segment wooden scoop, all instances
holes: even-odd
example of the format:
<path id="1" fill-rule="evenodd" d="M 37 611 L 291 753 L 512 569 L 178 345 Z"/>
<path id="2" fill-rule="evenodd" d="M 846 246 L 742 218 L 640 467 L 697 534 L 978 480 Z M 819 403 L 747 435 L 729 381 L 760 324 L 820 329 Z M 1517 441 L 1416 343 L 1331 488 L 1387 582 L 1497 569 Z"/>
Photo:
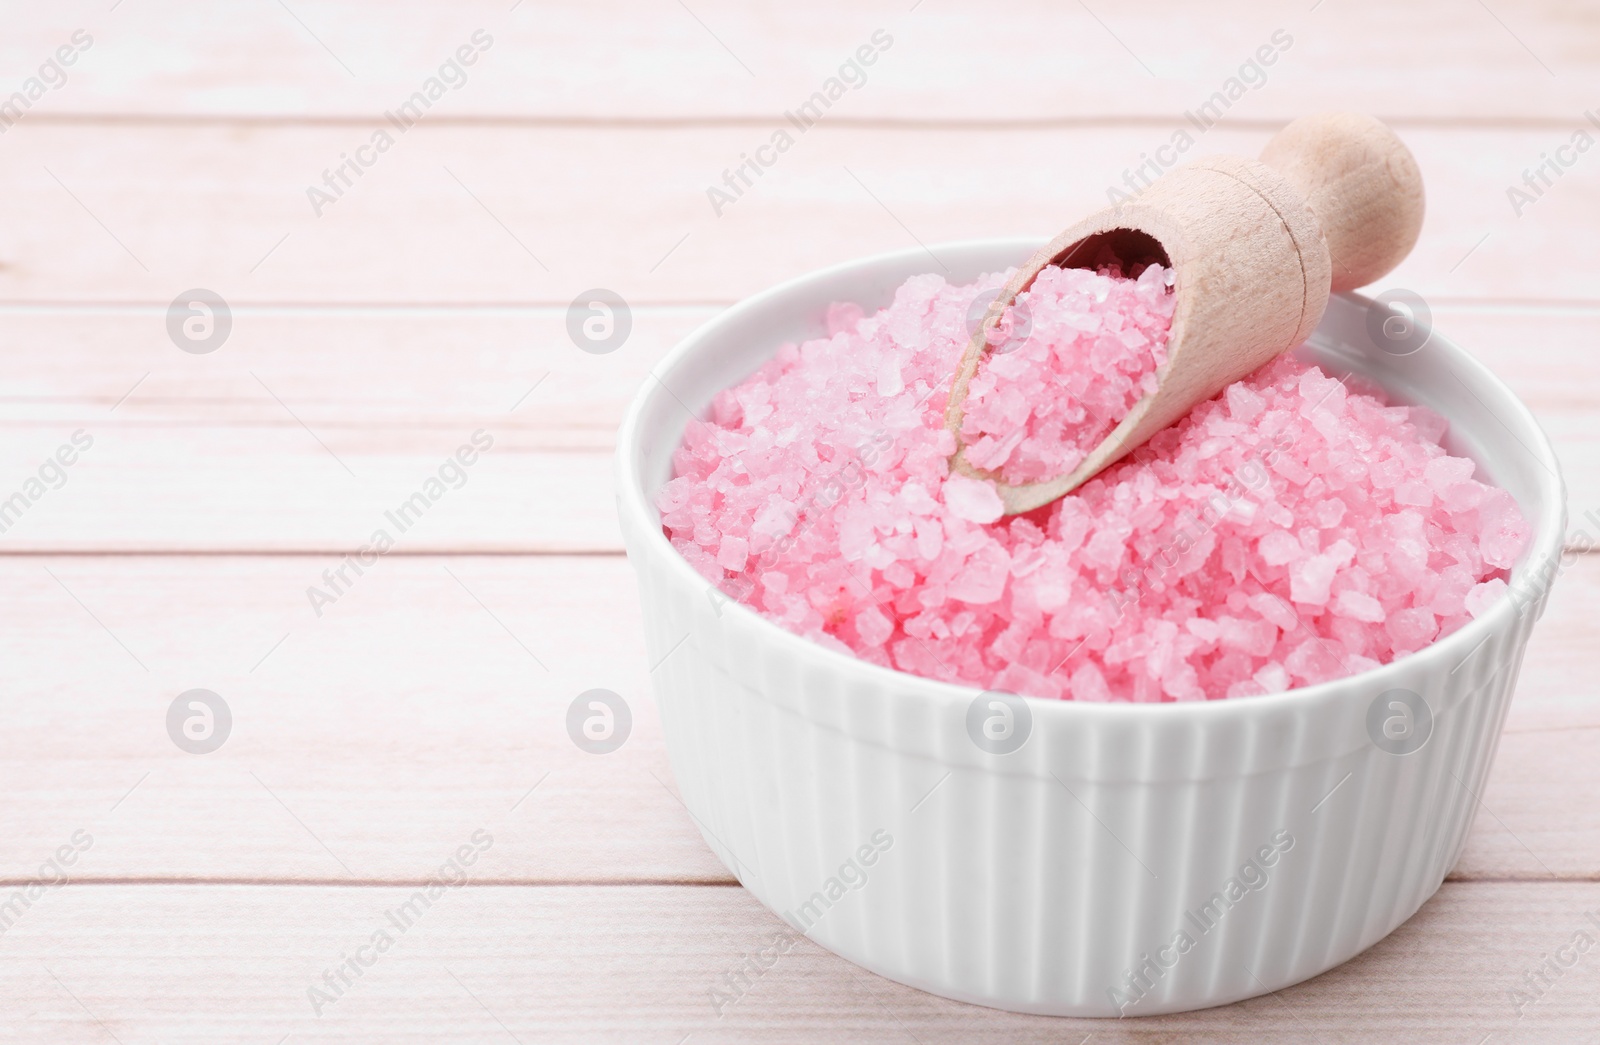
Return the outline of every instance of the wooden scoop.
<path id="1" fill-rule="evenodd" d="M 1409 253 L 1418 236 L 1425 206 L 1420 175 L 1411 153 L 1386 125 L 1367 115 L 1339 112 L 1304 117 L 1289 124 L 1268 143 L 1258 161 L 1226 156 L 1208 157 L 1167 173 L 1134 199 L 1091 216 L 1065 230 L 1019 269 L 988 309 L 964 355 L 946 407 L 946 427 L 957 437 L 952 471 L 993 482 L 1008 515 L 1029 511 L 1062 497 L 1231 384 L 1302 341 L 1318 326 L 1331 292 L 1364 286 L 1389 272 Z M 1108 249 L 1124 267 L 1155 261 L 1173 269 L 1177 301 L 1157 390 L 1141 398 L 1106 438 L 1068 475 L 1014 486 L 968 463 L 960 433 L 969 383 L 990 347 L 989 331 L 1045 266 L 1088 267 Z"/>

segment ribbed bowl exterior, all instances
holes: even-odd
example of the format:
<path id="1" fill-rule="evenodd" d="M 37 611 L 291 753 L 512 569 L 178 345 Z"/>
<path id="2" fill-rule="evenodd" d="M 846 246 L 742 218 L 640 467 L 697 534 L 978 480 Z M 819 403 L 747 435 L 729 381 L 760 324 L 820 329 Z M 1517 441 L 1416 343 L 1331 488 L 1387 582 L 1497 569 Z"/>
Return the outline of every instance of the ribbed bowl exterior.
<path id="1" fill-rule="evenodd" d="M 698 409 L 760 358 L 713 362 L 771 326 L 759 357 L 794 335 L 793 317 L 859 283 L 867 305 L 927 263 L 920 251 L 859 262 L 787 284 L 740 306 L 677 349 L 635 404 L 621 435 L 619 505 L 625 541 L 639 578 L 654 683 L 674 775 L 684 803 L 718 857 L 758 899 L 815 942 L 881 975 L 953 998 L 1029 1013 L 1089 1016 L 1147 1015 L 1216 1005 L 1280 989 L 1342 963 L 1394 930 L 1433 894 L 1460 855 L 1488 775 L 1528 637 L 1559 559 L 1565 497 L 1548 443 L 1521 405 L 1483 369 L 1437 335 L 1429 347 L 1487 414 L 1447 391 L 1429 395 L 1428 361 L 1354 359 L 1350 346 L 1365 318 L 1362 298 L 1336 298 L 1313 354 L 1378 376 L 1399 399 L 1424 401 L 1453 420 L 1453 440 L 1523 504 L 1536 529 L 1506 599 L 1457 634 L 1371 673 L 1273 696 L 1195 704 L 1142 706 L 1029 700 L 1025 743 L 1007 755 L 982 751 L 968 732 L 968 711 L 979 692 L 880 668 L 802 640 L 713 591 L 664 540 L 652 501 L 685 418 L 673 398 Z M 1022 261 L 1032 244 L 1007 240 L 938 249 L 967 266 L 952 281 Z M 1382 722 L 1399 710 L 1395 690 L 1422 698 L 1407 752 L 1380 747 Z"/>

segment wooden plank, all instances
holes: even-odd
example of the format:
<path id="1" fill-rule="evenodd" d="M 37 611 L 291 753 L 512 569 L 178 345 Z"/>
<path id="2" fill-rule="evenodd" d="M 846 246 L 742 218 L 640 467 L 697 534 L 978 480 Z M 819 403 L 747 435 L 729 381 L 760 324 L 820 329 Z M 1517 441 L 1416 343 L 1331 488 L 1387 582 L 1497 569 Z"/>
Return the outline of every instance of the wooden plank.
<path id="1" fill-rule="evenodd" d="M 1600 959 L 1591 949 L 1520 1013 L 1509 994 L 1529 969 L 1591 927 L 1584 912 L 1600 910 L 1600 884 L 1450 883 L 1391 936 L 1339 968 L 1271 996 L 1200 1012 L 1122 1021 L 1034 1018 L 948 1001 L 869 974 L 803 939 L 719 1014 L 710 993 L 746 956 L 768 946 L 783 924 L 741 889 L 668 887 L 464 888 L 445 894 L 402 934 L 384 918 L 411 893 L 400 888 L 70 886 L 44 895 L 5 936 L 0 965 L 7 991 L 0 1019 L 16 1043 L 75 1041 L 206 1043 L 219 1041 L 420 1042 L 754 1042 L 837 1041 L 899 1043 L 1118 1041 L 1223 1043 L 1250 1042 L 1404 1041 L 1426 1043 L 1580 1041 L 1600 1020 L 1595 986 Z M 344 993 L 315 1012 L 307 991 L 383 928 L 395 939 Z M 478 866 L 496 858 L 497 840 Z"/>
<path id="2" fill-rule="evenodd" d="M 621 558 L 428 557 L 427 551 L 615 550 L 607 459 L 622 404 L 667 346 L 723 303 L 805 269 L 877 250 L 999 232 L 1040 232 L 1089 207 L 1281 23 L 1297 44 L 1202 146 L 1254 152 L 1275 122 L 1305 110 L 1351 104 L 1397 119 L 1433 181 L 1424 250 L 1392 281 L 1483 317 L 1456 328 L 1532 402 L 1560 445 L 1579 508 L 1600 504 L 1586 340 L 1595 260 L 1576 237 L 1600 204 L 1582 167 L 1517 219 L 1503 190 L 1576 127 L 1600 85 L 1584 50 L 1597 16 L 1548 0 L 1497 10 L 1355 1 L 1270 16 L 1237 0 L 1206 9 L 1019 4 L 983 14 L 920 3 L 915 11 L 612 2 L 569 9 L 471 0 L 455 5 L 270 4 L 226 13 L 188 0 L 67 4 L 10 20 L 0 48 L 0 99 L 79 25 L 97 38 L 69 79 L 6 133 L 8 222 L 0 238 L 0 309 L 13 350 L 0 355 L 0 492 L 15 488 L 77 426 L 98 438 L 69 479 L 0 538 L 0 551 L 288 551 L 355 547 L 477 427 L 496 434 L 496 450 L 320 618 L 304 597 L 333 556 L 0 558 L 16 608 L 1 644 L 0 880 L 16 886 L 80 826 L 95 836 L 69 887 L 48 893 L 0 945 L 7 1040 L 833 1040 L 1326 1040 L 1573 1040 L 1596 1025 L 1591 961 L 1518 1020 L 1505 991 L 1600 905 L 1590 628 L 1600 591 L 1594 558 L 1570 567 L 1538 632 L 1480 819 L 1453 882 L 1410 924 L 1355 963 L 1271 999 L 1133 1026 L 1026 1019 L 948 1003 L 887 983 L 804 946 L 719 1020 L 706 991 L 778 925 L 727 877 L 671 794 L 627 566 Z M 304 991 L 479 827 L 495 837 L 474 879 L 320 1019 Z M 315 218 L 304 192 L 478 25 L 495 33 L 495 50 L 355 190 Z M 894 32 L 894 50 L 722 221 L 704 191 L 879 24 Z M 592 285 L 623 290 L 640 317 L 627 351 L 589 358 L 564 340 L 565 303 Z M 193 285 L 220 289 L 237 308 L 234 339 L 216 356 L 180 355 L 162 332 L 166 303 Z M 572 696 L 597 685 L 625 694 L 636 715 L 629 743 L 607 757 L 577 752 L 563 726 Z M 198 685 L 223 693 L 236 717 L 229 743 L 208 756 L 178 752 L 164 725 L 174 695 Z"/>
<path id="3" fill-rule="evenodd" d="M 368 881 L 411 876 L 460 834 L 486 825 L 500 841 L 494 874 L 520 881 L 728 881 L 673 794 L 652 697 L 632 576 L 622 559 L 381 558 L 316 615 L 306 593 L 336 561 L 329 558 L 6 559 L 0 564 L 20 613 L 0 638 L 0 691 L 7 693 L 6 728 L 0 731 L 0 875 L 28 876 L 64 836 L 82 826 L 97 842 L 79 870 L 92 876 Z M 566 730 L 568 706 L 594 687 L 618 692 L 633 709 L 632 733 L 621 749 L 603 757 L 580 751 Z M 205 756 L 182 752 L 167 733 L 167 711 L 180 692 L 211 689 L 231 708 L 232 732 L 221 748 Z"/>
<path id="4" fill-rule="evenodd" d="M 113 311 L 66 319 L 59 313 L 8 317 L 9 330 L 19 342 L 57 344 L 60 352 L 14 353 L 0 363 L 0 477 L 7 496 L 77 429 L 96 441 L 55 489 L 0 535 L 0 550 L 354 550 L 480 429 L 493 446 L 400 542 L 400 550 L 617 550 L 620 546 L 610 488 L 610 455 L 623 404 L 668 344 L 709 313 L 681 317 L 669 307 L 641 326 L 624 351 L 602 356 L 582 353 L 567 340 L 562 311 L 521 314 L 306 312 L 240 313 L 230 340 L 215 354 L 194 356 L 178 351 L 167 338 L 162 313 Z"/>
<path id="5" fill-rule="evenodd" d="M 0 736 L 0 877 L 20 880 L 78 827 L 97 839 L 78 872 L 92 879 L 404 881 L 464 832 L 485 824 L 498 839 L 493 877 L 513 881 L 729 881 L 671 792 L 630 568 L 623 558 L 392 557 L 381 560 L 317 617 L 307 597 L 330 557 L 0 558 L 0 580 L 18 608 L 0 639 L 0 691 L 8 695 Z M 1600 557 L 1581 557 L 1560 580 L 1528 654 L 1507 733 L 1458 877 L 1480 878 L 1600 877 L 1600 812 L 1589 799 L 1599 786 L 1600 705 L 1592 684 L 1598 667 L 1588 624 L 1600 610 Z M 602 757 L 580 753 L 565 730 L 567 706 L 592 687 L 620 693 L 633 710 L 633 734 L 620 751 Z M 169 704 L 192 687 L 213 690 L 231 706 L 234 732 L 219 750 L 203 756 L 181 752 L 165 731 Z"/>
<path id="6" fill-rule="evenodd" d="M 838 108 L 857 118 L 1020 118 L 1173 117 L 1200 104 L 1281 28 L 1291 42 L 1237 107 L 1250 118 L 1276 118 L 1335 106 L 1432 119 L 1568 118 L 1593 105 L 1596 81 L 1584 43 L 1597 29 L 1591 10 L 1551 0 L 1524 2 L 1505 12 L 1434 2 L 1395 5 L 1369 0 L 1272 10 L 1236 0 L 1195 7 L 1167 0 L 1130 7 L 1015 2 L 982 12 L 925 3 L 869 10 L 837 0 L 795 8 L 704 0 L 687 6 L 628 0 L 556 8 L 473 0 L 440 7 L 415 0 L 387 5 L 382 20 L 355 2 L 217 9 L 196 0 L 152 0 L 127 8 L 77 0 L 23 18 L 0 52 L 9 79 L 19 83 L 76 29 L 86 27 L 95 38 L 61 89 L 45 95 L 28 119 L 75 113 L 370 117 L 407 98 L 476 28 L 490 31 L 494 43 L 439 105 L 442 118 L 775 117 L 806 99 L 881 27 L 893 41 Z"/>
<path id="7" fill-rule="evenodd" d="M 245 306 L 234 311 L 228 340 L 211 354 L 193 355 L 178 350 L 166 332 L 166 308 L 122 306 L 89 309 L 55 305 L 8 309 L 0 305 L 0 326 L 15 345 L 50 345 L 49 352 L 16 352 L 0 357 L 0 426 L 22 429 L 57 423 L 115 429 L 248 427 L 302 429 L 296 417 L 320 434 L 326 429 L 453 434 L 479 426 L 525 433 L 536 447 L 611 451 L 624 408 L 654 366 L 676 342 L 721 311 L 721 306 L 645 306 L 634 310 L 632 332 L 621 347 L 604 355 L 580 351 L 566 331 L 566 307 L 484 308 L 294 308 Z"/>
<path id="8" fill-rule="evenodd" d="M 73 466 L 65 487 L 50 491 L 0 537 L 4 551 L 244 551 L 352 552 L 369 541 L 386 517 L 422 489 L 469 439 L 474 428 L 412 433 L 318 429 L 315 435 L 291 423 L 256 429 L 225 427 L 214 430 L 161 428 L 99 431 L 92 449 Z M 404 532 L 389 524 L 401 553 L 455 550 L 465 544 L 478 551 L 616 552 L 620 544 L 611 492 L 609 450 L 552 449 L 539 434 L 490 429 L 495 446 L 469 469 L 465 487 L 450 489 Z M 9 498 L 68 439 L 73 428 L 30 431 L 5 439 Z"/>
<path id="9" fill-rule="evenodd" d="M 635 304 L 726 301 L 814 268 L 881 251 L 998 235 L 1048 235 L 1103 205 L 1146 154 L 1169 142 L 1170 132 L 1146 125 L 1061 129 L 816 127 L 804 135 L 734 202 L 712 202 L 708 191 L 771 135 L 750 127 L 675 128 L 418 126 L 403 136 L 332 203 L 307 196 L 370 132 L 357 126 L 261 126 L 34 125 L 24 122 L 8 132 L 0 190 L 13 205 L 0 246 L 0 302 L 133 302 L 166 306 L 186 288 L 207 287 L 233 303 L 568 303 L 587 288 L 608 287 Z M 1600 243 L 1569 231 L 1593 224 L 1600 209 L 1600 181 L 1583 173 L 1590 156 L 1518 216 L 1506 193 L 1541 156 L 1568 141 L 1569 130 L 1473 130 L 1418 128 L 1405 133 L 1427 179 L 1429 208 L 1419 247 L 1386 283 L 1443 300 L 1596 300 L 1588 273 L 1600 264 Z M 1269 132 L 1217 128 L 1188 153 L 1259 151 Z"/>

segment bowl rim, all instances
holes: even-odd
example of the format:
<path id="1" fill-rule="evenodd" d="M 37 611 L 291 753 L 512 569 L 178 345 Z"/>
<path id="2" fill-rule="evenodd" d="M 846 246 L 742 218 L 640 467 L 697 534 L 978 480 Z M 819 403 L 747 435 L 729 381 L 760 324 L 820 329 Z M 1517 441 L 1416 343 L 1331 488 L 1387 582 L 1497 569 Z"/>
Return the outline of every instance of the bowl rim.
<path id="1" fill-rule="evenodd" d="M 1297 706 L 1398 689 L 1401 675 L 1437 672 L 1448 659 L 1458 667 L 1495 634 L 1510 629 L 1516 585 L 1531 579 L 1528 572 L 1563 555 L 1566 518 L 1565 482 L 1548 436 L 1520 398 L 1483 363 L 1433 327 L 1427 345 L 1448 354 L 1458 377 L 1486 385 L 1500 394 L 1511 417 L 1492 411 L 1540 464 L 1535 477 L 1537 503 L 1522 508 L 1543 508 L 1526 547 L 1511 568 L 1508 589 L 1491 608 L 1450 635 L 1368 671 L 1271 694 L 1186 701 L 1086 701 L 1015 694 L 1029 701 L 1033 713 L 1060 722 L 1082 724 L 1083 720 L 1114 722 L 1160 714 L 1165 722 L 1206 721 L 1293 711 Z M 695 587 L 711 585 L 670 544 L 646 496 L 639 439 L 642 420 L 654 400 L 667 393 L 664 379 L 730 325 L 810 285 L 855 271 L 913 261 L 938 251 L 1016 250 L 1020 261 L 1048 240 L 1033 236 L 966 239 L 873 254 L 805 272 L 739 300 L 686 335 L 651 369 L 630 403 L 618 431 L 616 457 L 618 511 L 625 538 L 636 530 L 644 543 L 629 546 L 629 553 L 662 557 L 679 580 Z M 802 657 L 818 658 L 832 672 L 863 672 L 901 694 L 943 708 L 952 698 L 966 702 L 988 691 L 970 684 L 935 679 L 879 665 L 821 645 L 784 627 L 731 598 L 720 608 L 737 622 Z M 1530 604 L 1541 604 L 1559 569 L 1549 571 Z M 1372 298 L 1343 291 L 1330 296 L 1370 308 Z"/>

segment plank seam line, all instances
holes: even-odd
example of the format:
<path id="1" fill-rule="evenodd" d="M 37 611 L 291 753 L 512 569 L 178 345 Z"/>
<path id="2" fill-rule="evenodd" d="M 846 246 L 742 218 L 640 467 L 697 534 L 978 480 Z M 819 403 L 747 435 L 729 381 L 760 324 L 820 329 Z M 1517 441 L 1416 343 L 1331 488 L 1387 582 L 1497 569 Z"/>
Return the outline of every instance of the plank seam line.
<path id="1" fill-rule="evenodd" d="M 239 887 L 262 888 L 290 887 L 299 888 L 426 888 L 434 879 L 374 879 L 227 877 L 193 878 L 149 876 L 69 878 L 61 887 Z M 744 888 L 737 879 L 684 879 L 662 878 L 605 879 L 506 878 L 502 879 L 470 879 L 458 888 L 634 888 L 669 887 L 702 888 Z M 1524 884 L 1531 885 L 1600 884 L 1600 871 L 1594 873 L 1527 876 L 1486 874 L 1451 875 L 1446 877 L 1445 884 L 1468 885 Z M 0 889 L 23 888 L 38 881 L 32 878 L 0 878 Z"/>
<path id="2" fill-rule="evenodd" d="M 1007 132 L 1065 129 L 1170 128 L 1184 123 L 1183 114 L 1134 113 L 1121 115 L 1050 115 L 1027 117 L 830 116 L 827 126 L 843 129 L 927 131 L 949 130 Z M 539 128 L 608 131 L 620 129 L 661 130 L 741 128 L 769 129 L 783 120 L 781 113 L 674 116 L 511 115 L 510 114 L 441 114 L 430 118 L 426 127 Z M 29 114 L 31 126 L 79 126 L 92 125 L 157 126 L 369 127 L 382 119 L 381 113 L 304 115 L 246 113 L 86 112 Z M 1570 116 L 1411 116 L 1374 113 L 1380 119 L 1396 129 L 1430 129 L 1488 133 L 1511 130 L 1570 130 L 1576 121 Z M 1275 131 L 1285 126 L 1291 118 L 1236 118 L 1220 120 L 1214 127 L 1240 131 Z"/>
<path id="3" fill-rule="evenodd" d="M 229 301 L 234 315 L 306 313 L 389 313 L 405 315 L 431 311 L 455 315 L 479 312 L 507 312 L 523 315 L 538 313 L 565 314 L 571 302 L 532 298 L 524 300 L 439 301 L 341 301 L 242 299 Z M 1489 296 L 1481 295 L 1435 295 L 1428 299 L 1433 309 L 1456 309 L 1472 314 L 1498 314 L 1529 316 L 1572 314 L 1583 316 L 1600 311 L 1600 299 Z M 0 298 L 0 314 L 82 317 L 85 312 L 159 314 L 164 316 L 171 302 L 135 299 Z M 676 299 L 638 299 L 628 302 L 633 311 L 687 312 L 731 307 L 739 298 L 686 298 Z M 961 240 L 949 240 L 934 247 Z"/>
<path id="4" fill-rule="evenodd" d="M 358 547 L 346 548 L 274 549 L 77 549 L 59 550 L 37 549 L 0 550 L 0 559 L 69 558 L 311 558 L 342 557 L 356 554 Z M 625 558 L 627 552 L 620 547 L 588 549 L 393 549 L 384 553 L 384 558 L 604 558 L 608 559 Z"/>
<path id="5" fill-rule="evenodd" d="M 0 550 L 0 559 L 63 558 L 305 558 L 341 557 L 353 554 L 359 549 L 326 547 L 297 549 L 207 548 L 184 549 L 174 548 L 72 548 L 66 549 L 32 548 Z M 626 558 L 625 548 L 548 549 L 528 548 L 452 548 L 394 549 L 383 554 L 385 558 Z M 1563 550 L 1585 558 L 1600 557 L 1600 546 L 1580 549 L 1568 548 Z M 1600 725 L 1522 730 L 1506 730 L 1507 733 L 1529 733 L 1558 731 L 1570 728 L 1600 728 Z"/>
<path id="6" fill-rule="evenodd" d="M 564 317 L 571 303 L 533 298 L 519 301 L 382 300 L 362 301 L 265 300 L 236 299 L 229 302 L 233 316 L 297 312 L 326 313 L 393 313 L 403 315 L 429 311 L 443 312 L 452 315 L 475 312 L 506 311 L 520 314 L 543 313 Z M 87 312 L 99 312 L 115 315 L 141 314 L 165 315 L 171 303 L 136 299 L 86 299 L 16 298 L 0 300 L 0 314 L 80 317 Z M 708 309 L 724 309 L 736 303 L 737 298 L 684 298 L 680 299 L 636 299 L 628 302 L 633 312 L 649 310 L 686 313 Z M 1433 299 L 1436 304 L 1446 299 Z"/>
<path id="7" fill-rule="evenodd" d="M 117 887 L 128 886 L 151 887 L 174 886 L 236 887 L 378 888 L 419 889 L 438 883 L 436 879 L 373 879 L 230 877 L 194 878 L 148 876 L 113 877 L 115 876 L 71 877 L 60 887 Z M 609 887 L 625 888 L 642 887 L 743 888 L 736 879 L 708 880 L 658 878 L 621 879 L 617 880 L 601 879 L 508 878 L 504 879 L 470 879 L 455 889 L 527 887 L 548 888 Z M 0 878 L 0 889 L 22 888 L 39 881 L 29 878 Z"/>
<path id="8" fill-rule="evenodd" d="M 1446 877 L 1445 882 L 1462 885 L 1485 884 L 1525 884 L 1548 885 L 1600 883 L 1600 871 L 1591 873 L 1526 876 L 1495 874 L 1474 874 L 1458 875 L 1452 874 Z"/>

